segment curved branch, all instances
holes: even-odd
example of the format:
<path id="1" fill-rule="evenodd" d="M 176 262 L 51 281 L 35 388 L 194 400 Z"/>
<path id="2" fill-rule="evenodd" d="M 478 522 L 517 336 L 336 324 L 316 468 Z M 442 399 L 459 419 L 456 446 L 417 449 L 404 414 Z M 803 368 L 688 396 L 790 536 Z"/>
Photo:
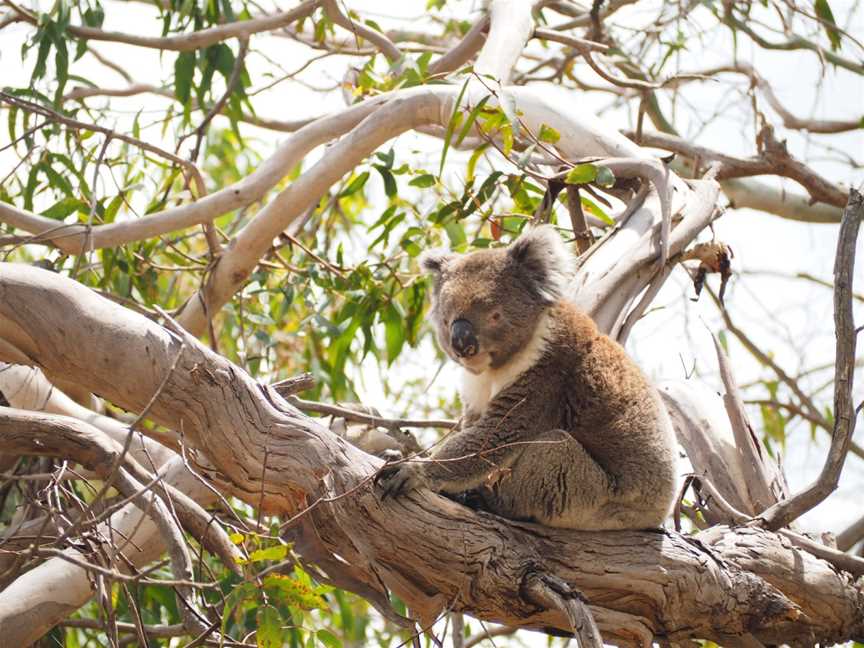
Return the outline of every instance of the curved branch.
<path id="1" fill-rule="evenodd" d="M 717 180 L 722 182 L 730 179 L 760 175 L 774 175 L 794 180 L 810 193 L 811 201 L 821 201 L 834 207 L 844 207 L 849 194 L 789 155 L 784 144 L 776 141 L 767 129 L 763 129 L 765 142 L 763 153 L 757 157 L 743 159 L 732 156 L 688 142 L 679 137 L 662 133 L 642 133 L 640 138 L 641 144 L 675 152 L 702 163 L 711 160 L 720 162 L 716 175 Z"/>
<path id="2" fill-rule="evenodd" d="M 246 38 L 253 34 L 282 28 L 311 14 L 322 0 L 308 0 L 291 10 L 272 15 L 259 16 L 248 20 L 229 23 L 194 32 L 163 37 L 153 37 L 110 31 L 84 26 L 68 26 L 67 30 L 71 35 L 87 40 L 113 42 L 154 49 L 183 52 L 204 48 L 231 38 Z M 38 24 L 38 18 L 13 4 L 11 0 L 3 0 L 21 15 L 22 19 L 34 25 Z"/>
<path id="3" fill-rule="evenodd" d="M 836 344 L 834 391 L 834 421 L 831 444 L 822 470 L 816 481 L 801 492 L 770 507 L 758 516 L 764 520 L 766 527 L 773 530 L 785 526 L 821 502 L 836 489 L 842 469 L 849 451 L 857 417 L 852 402 L 852 394 L 857 333 L 853 313 L 852 287 L 857 237 L 861 223 L 864 218 L 864 195 L 852 190 L 839 232 L 834 271 L 834 313 Z"/>
<path id="4" fill-rule="evenodd" d="M 458 69 L 467 63 L 483 46 L 485 42 L 490 23 L 490 18 L 487 13 L 477 21 L 465 35 L 459 43 L 438 59 L 429 65 L 428 71 L 431 76 L 446 74 Z"/>
<path id="5" fill-rule="evenodd" d="M 474 71 L 477 75 L 490 77 L 501 85 L 509 84 L 514 67 L 534 29 L 534 23 L 532 12 L 535 0 L 492 0 L 489 10 L 490 20 L 489 34 L 475 62 Z"/>
<path id="6" fill-rule="evenodd" d="M 833 134 L 855 130 L 862 128 L 862 119 L 848 120 L 833 120 L 803 119 L 794 115 L 785 108 L 776 95 L 770 83 L 756 71 L 753 66 L 745 62 L 736 62 L 732 64 L 719 66 L 690 74 L 682 75 L 696 79 L 713 77 L 719 73 L 734 73 L 746 76 L 759 88 L 772 108 L 780 117 L 784 126 L 790 129 L 806 130 L 811 133 L 826 134 Z"/>
<path id="7" fill-rule="evenodd" d="M 791 220 L 812 223 L 836 223 L 840 221 L 842 210 L 826 203 L 812 203 L 809 196 L 798 193 L 781 190 L 759 181 L 748 178 L 722 180 L 721 184 L 724 193 L 729 199 L 733 208 L 740 209 L 751 209 Z"/>
<path id="8" fill-rule="evenodd" d="M 370 488 L 370 479 L 380 462 L 337 439 L 236 367 L 187 336 L 182 344 L 152 321 L 105 300 L 81 285 L 40 269 L 0 264 L 0 321 L 3 333 L 38 363 L 55 372 L 62 371 L 120 405 L 133 410 L 144 407 L 149 390 L 160 383 L 180 345 L 181 356 L 150 412 L 156 421 L 185 431 L 192 460 L 206 462 L 205 473 L 249 504 L 312 522 L 323 547 L 351 566 L 353 577 L 387 585 L 422 620 L 431 621 L 443 609 L 470 613 L 482 619 L 530 628 L 571 629 L 567 614 L 526 598 L 520 586 L 526 573 L 550 573 L 586 596 L 599 629 L 609 643 L 699 638 L 725 643 L 749 633 L 764 644 L 809 642 L 814 635 L 832 643 L 864 635 L 864 596 L 852 579 L 811 554 L 762 529 L 715 527 L 693 538 L 663 531 L 596 533 L 554 529 L 482 515 L 426 491 L 395 501 L 382 502 Z M 0 629 L 8 630 L 13 620 L 5 611 L 22 612 L 11 597 L 31 571 L 0 594 Z M 120 362 L 124 372 L 110 370 Z"/>
<path id="9" fill-rule="evenodd" d="M 246 206 L 260 199 L 288 173 L 310 150 L 349 130 L 389 99 L 389 96 L 380 96 L 321 118 L 300 129 L 282 143 L 273 154 L 252 173 L 240 181 L 208 195 L 195 202 L 163 210 L 140 219 L 95 226 L 88 231 L 85 225 L 66 225 L 0 201 L 0 220 L 36 235 L 39 242 L 49 242 L 63 249 L 69 248 L 77 254 L 84 242 L 93 249 L 116 246 L 165 234 L 208 222 L 232 210 Z"/>
<path id="10" fill-rule="evenodd" d="M 105 416 L 86 408 L 74 401 L 54 385 L 49 382 L 41 370 L 33 367 L 0 363 L 0 390 L 9 405 L 14 408 L 67 416 L 80 420 L 98 429 L 116 443 L 124 445 L 128 437 L 129 427 L 116 419 Z M 141 465 L 153 469 L 159 468 L 176 455 L 164 444 L 170 440 L 160 435 L 156 441 L 136 433 L 128 449 L 129 454 Z M 176 449 L 176 442 L 171 438 L 172 444 Z"/>
<path id="11" fill-rule="evenodd" d="M 214 312 L 223 306 L 242 285 L 270 246 L 273 239 L 301 214 L 316 204 L 332 184 L 349 172 L 379 146 L 407 130 L 424 125 L 446 125 L 460 87 L 449 86 L 427 86 L 391 93 L 384 104 L 374 111 L 348 135 L 329 148 L 319 161 L 268 203 L 240 233 L 222 255 L 201 296 L 188 301 L 178 319 L 185 329 L 197 334 L 205 330 L 208 312 Z M 570 95 L 550 89 L 508 87 L 504 90 L 523 114 L 522 120 L 532 132 L 539 132 L 543 123 L 556 129 L 562 136 L 556 146 L 563 155 L 575 160 L 594 155 L 634 158 L 647 156 L 639 148 L 591 114 L 564 108 L 563 98 Z M 687 190 L 673 175 L 667 183 L 682 194 Z M 638 227 L 640 235 L 648 225 L 635 221 L 626 227 Z M 476 96 L 469 94 L 465 109 L 476 103 Z M 661 209 L 649 217 L 660 219 Z"/>
<path id="12" fill-rule="evenodd" d="M 807 50 L 815 52 L 821 59 L 860 75 L 864 73 L 864 63 L 852 61 L 799 36 L 793 38 L 786 42 L 776 43 L 769 41 L 760 35 L 747 24 L 731 15 L 731 13 L 727 13 L 722 19 L 730 28 L 744 32 L 763 49 L 788 51 L 795 50 Z"/>
<path id="13" fill-rule="evenodd" d="M 108 438 L 91 425 L 71 417 L 0 407 L 0 450 L 12 454 L 68 458 L 90 470 L 101 477 L 110 477 L 117 458 L 123 458 L 118 475 L 118 490 L 138 505 L 143 512 L 149 509 L 148 505 L 141 505 L 140 496 L 149 489 L 144 487 L 162 479 L 158 474 L 154 476 L 130 456 L 123 457 L 123 446 Z M 238 560 L 242 555 L 223 530 L 199 504 L 173 487 L 164 483 L 156 486 L 166 499 L 170 500 L 178 518 L 185 528 L 210 551 L 221 558 L 227 567 L 239 575 Z M 163 533 L 169 530 L 157 519 L 157 524 Z M 178 580 L 192 580 L 190 575 L 177 576 Z M 177 562 L 186 562 L 184 557 L 177 555 Z"/>
<path id="14" fill-rule="evenodd" d="M 373 44 L 381 51 L 391 64 L 398 62 L 404 56 L 397 46 L 384 34 L 367 27 L 352 20 L 341 11 L 336 0 L 320 0 L 328 17 L 334 23 L 353 33 L 356 38 L 362 38 Z"/>

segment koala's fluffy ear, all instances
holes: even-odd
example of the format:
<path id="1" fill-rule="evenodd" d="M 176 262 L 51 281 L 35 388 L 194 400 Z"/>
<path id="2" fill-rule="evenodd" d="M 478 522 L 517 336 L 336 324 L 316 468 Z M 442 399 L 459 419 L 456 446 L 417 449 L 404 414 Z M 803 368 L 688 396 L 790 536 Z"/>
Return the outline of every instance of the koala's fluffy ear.
<path id="1" fill-rule="evenodd" d="M 563 297 L 572 273 L 573 257 L 552 225 L 544 225 L 524 231 L 519 238 L 508 247 L 507 252 L 510 259 L 517 265 L 519 274 L 543 302 L 551 303 Z"/>
<path id="2" fill-rule="evenodd" d="M 432 249 L 424 252 L 420 255 L 419 260 L 420 267 L 426 272 L 437 276 L 440 275 L 448 263 L 453 259 L 455 255 L 447 250 L 443 249 Z"/>

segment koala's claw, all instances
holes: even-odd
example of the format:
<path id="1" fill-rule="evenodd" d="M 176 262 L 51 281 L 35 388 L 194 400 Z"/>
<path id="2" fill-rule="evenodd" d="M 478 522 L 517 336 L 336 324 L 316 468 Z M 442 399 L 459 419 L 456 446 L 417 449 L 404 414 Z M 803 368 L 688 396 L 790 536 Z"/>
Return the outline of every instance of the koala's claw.
<path id="1" fill-rule="evenodd" d="M 422 479 L 419 474 L 418 466 L 413 464 L 405 463 L 386 465 L 379 471 L 375 479 L 375 483 L 382 491 L 382 499 L 386 499 L 389 497 L 396 497 L 421 487 L 423 483 Z"/>

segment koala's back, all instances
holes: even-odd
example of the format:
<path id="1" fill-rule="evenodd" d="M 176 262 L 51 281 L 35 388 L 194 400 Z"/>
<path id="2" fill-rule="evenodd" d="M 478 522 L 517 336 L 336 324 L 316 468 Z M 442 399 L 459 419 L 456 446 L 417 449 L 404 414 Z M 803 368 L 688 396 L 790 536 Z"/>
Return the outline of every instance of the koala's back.
<path id="1" fill-rule="evenodd" d="M 531 375 L 523 394 L 504 389 L 497 397 L 509 399 L 533 424 L 537 438 L 558 446 L 527 446 L 511 464 L 508 475 L 485 490 L 488 508 L 507 517 L 533 519 L 551 526 L 588 529 L 646 528 L 659 526 L 670 511 L 675 493 L 676 463 L 673 427 L 656 391 L 620 345 L 600 333 L 591 319 L 563 300 L 549 308 L 542 352 L 527 372 Z"/>

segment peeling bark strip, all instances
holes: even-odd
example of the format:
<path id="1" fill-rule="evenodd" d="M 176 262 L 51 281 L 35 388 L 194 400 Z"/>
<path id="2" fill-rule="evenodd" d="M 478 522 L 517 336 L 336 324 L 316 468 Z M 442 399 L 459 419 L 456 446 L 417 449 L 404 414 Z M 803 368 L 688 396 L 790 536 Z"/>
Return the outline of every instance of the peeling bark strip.
<path id="1" fill-rule="evenodd" d="M 580 532 L 505 521 L 467 508 L 425 491 L 385 504 L 370 490 L 369 479 L 380 463 L 318 425 L 240 369 L 188 337 L 184 342 L 144 317 L 104 299 L 74 281 L 31 267 L 0 263 L 0 336 L 37 366 L 81 384 L 117 404 L 134 411 L 141 410 L 156 391 L 179 350 L 181 356 L 149 413 L 155 421 L 183 432 L 191 456 L 216 483 L 248 503 L 291 517 L 310 505 L 296 530 L 317 560 L 339 554 L 346 573 L 333 575 L 380 602 L 386 586 L 403 599 L 424 624 L 448 609 L 519 627 L 572 631 L 574 612 L 562 591 L 583 594 L 606 642 L 645 646 L 655 637 L 676 641 L 699 637 L 725 643 L 755 639 L 765 643 L 808 644 L 864 639 L 864 590 L 851 577 L 773 533 L 755 528 L 715 527 L 693 537 L 667 532 Z M 11 609 L 7 591 L 0 593 L 0 636 L 30 637 L 17 619 L 2 611 Z M 528 574 L 552 577 L 570 589 L 546 587 L 546 602 L 524 587 Z M 551 604 L 556 595 L 565 605 Z"/>

